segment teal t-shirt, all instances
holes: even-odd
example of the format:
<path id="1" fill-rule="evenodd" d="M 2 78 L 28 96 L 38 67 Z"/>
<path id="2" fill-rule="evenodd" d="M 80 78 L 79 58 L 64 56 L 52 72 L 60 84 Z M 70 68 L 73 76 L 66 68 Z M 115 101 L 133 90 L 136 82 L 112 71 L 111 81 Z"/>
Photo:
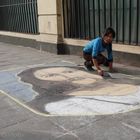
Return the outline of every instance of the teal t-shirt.
<path id="1" fill-rule="evenodd" d="M 92 40 L 87 44 L 86 45 L 83 49 L 83 52 L 88 54 L 92 55 L 92 57 L 96 59 L 96 57 L 100 54 L 105 51 L 107 51 L 108 56 L 108 60 L 111 61 L 113 61 L 112 48 L 112 44 L 111 44 L 104 46 L 102 40 L 102 38 L 101 37 L 97 37 L 97 38 Z"/>

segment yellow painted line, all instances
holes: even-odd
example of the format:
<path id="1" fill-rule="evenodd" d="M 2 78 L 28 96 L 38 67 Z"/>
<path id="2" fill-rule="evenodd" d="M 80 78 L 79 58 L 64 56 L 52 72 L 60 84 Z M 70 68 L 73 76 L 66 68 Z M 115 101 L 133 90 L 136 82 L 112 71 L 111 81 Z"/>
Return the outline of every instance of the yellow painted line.
<path id="1" fill-rule="evenodd" d="M 41 113 L 33 109 L 21 102 L 15 98 L 4 92 L 5 91 L 0 90 L 0 93 L 8 97 L 18 104 L 32 112 L 38 115 L 44 116 L 47 117 L 53 116 L 54 115 L 44 114 L 46 113 Z"/>
<path id="2" fill-rule="evenodd" d="M 53 114 L 42 113 L 34 109 L 33 109 L 30 107 L 26 105 L 17 99 L 13 97 L 1 90 L 0 89 L 0 94 L 2 94 L 6 96 L 12 100 L 16 103 L 28 110 L 37 115 L 39 115 L 43 117 L 57 117 L 55 116 L 60 117 L 67 117 L 82 116 L 100 116 L 98 115 L 102 116 L 101 115 L 107 116 L 105 115 L 112 115 L 112 113 L 87 113 L 83 114 L 85 113 L 78 114 L 74 113 L 76 114 L 67 114 L 69 113 L 61 115 Z M 130 109 L 121 113 L 122 112 L 114 113 L 115 114 L 120 114 L 125 113 L 136 110 L 140 108 L 140 106 L 136 106 L 138 107 L 134 107 L 133 109 Z"/>
<path id="3" fill-rule="evenodd" d="M 13 97 L 1 90 L 0 89 L 0 93 L 8 97 L 21 106 L 34 113 L 41 116 L 45 117 L 60 116 L 89 116 L 100 115 L 104 115 L 102 114 L 98 114 L 100 113 L 96 114 L 92 113 L 88 113 L 84 114 L 85 113 L 81 114 L 66 114 L 62 115 L 48 114 L 42 113 L 34 109 L 33 109 L 30 107 L 26 105 L 17 99 Z"/>

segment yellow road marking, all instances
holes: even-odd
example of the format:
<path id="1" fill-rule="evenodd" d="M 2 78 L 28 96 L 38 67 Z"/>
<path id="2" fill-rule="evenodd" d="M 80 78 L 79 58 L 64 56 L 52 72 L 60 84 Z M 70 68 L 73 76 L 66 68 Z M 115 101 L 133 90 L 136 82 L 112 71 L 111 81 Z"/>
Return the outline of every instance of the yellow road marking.
<path id="1" fill-rule="evenodd" d="M 0 89 L 0 94 L 2 94 L 6 96 L 12 100 L 16 103 L 28 110 L 37 115 L 39 115 L 43 117 L 57 117 L 55 116 L 59 117 L 57 116 L 62 117 L 66 117 L 70 116 L 68 117 L 81 116 L 97 116 L 101 115 L 99 116 L 104 115 L 104 116 L 107 115 L 112 115 L 112 113 L 87 113 L 83 114 L 85 113 L 77 114 L 79 113 L 75 114 L 77 113 L 73 114 L 67 114 L 69 113 L 61 115 L 53 114 L 42 113 L 34 109 L 33 109 L 30 107 L 26 105 L 17 99 L 13 97 L 1 90 Z M 126 113 L 140 108 L 139 106 L 135 106 L 133 109 L 129 109 L 129 110 L 122 112 L 125 113 Z M 120 112 L 116 113 L 113 114 L 123 114 Z"/>
<path id="2" fill-rule="evenodd" d="M 52 116 L 54 115 L 44 114 L 46 113 L 41 113 L 33 109 L 21 102 L 15 98 L 11 96 L 3 91 L 0 90 L 0 93 L 8 97 L 18 104 L 22 106 L 32 112 L 38 115 L 44 116 L 47 117 Z"/>
<path id="3" fill-rule="evenodd" d="M 84 114 L 85 113 L 81 114 L 71 114 L 57 115 L 52 114 L 42 113 L 34 109 L 33 109 L 30 107 L 26 105 L 17 99 L 13 97 L 1 90 L 0 89 L 0 93 L 8 97 L 21 106 L 34 113 L 41 116 L 45 117 L 60 116 L 89 116 L 100 115 L 104 115 L 102 114 L 98 114 L 100 113 L 96 114 L 92 113 L 88 113 Z"/>

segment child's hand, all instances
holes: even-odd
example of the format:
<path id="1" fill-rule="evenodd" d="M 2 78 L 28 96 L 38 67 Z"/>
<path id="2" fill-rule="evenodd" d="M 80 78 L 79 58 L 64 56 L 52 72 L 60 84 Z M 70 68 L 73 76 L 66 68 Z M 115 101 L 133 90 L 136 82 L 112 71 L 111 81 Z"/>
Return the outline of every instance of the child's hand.
<path id="1" fill-rule="evenodd" d="M 102 70 L 97 70 L 98 74 L 101 76 L 105 75 L 104 74 L 104 71 Z"/>

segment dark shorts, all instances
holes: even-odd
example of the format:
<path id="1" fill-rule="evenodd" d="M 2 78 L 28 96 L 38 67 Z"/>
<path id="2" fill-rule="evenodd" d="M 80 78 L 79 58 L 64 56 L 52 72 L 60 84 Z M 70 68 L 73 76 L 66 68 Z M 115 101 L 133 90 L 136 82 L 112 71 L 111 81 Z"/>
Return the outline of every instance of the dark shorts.
<path id="1" fill-rule="evenodd" d="M 96 59 L 99 65 L 102 64 L 106 66 L 109 66 L 109 61 L 108 60 L 104 55 L 100 54 L 99 54 Z M 92 55 L 87 53 L 83 52 L 83 58 L 87 61 L 91 61 L 92 65 L 94 65 L 92 59 L 93 59 Z"/>

